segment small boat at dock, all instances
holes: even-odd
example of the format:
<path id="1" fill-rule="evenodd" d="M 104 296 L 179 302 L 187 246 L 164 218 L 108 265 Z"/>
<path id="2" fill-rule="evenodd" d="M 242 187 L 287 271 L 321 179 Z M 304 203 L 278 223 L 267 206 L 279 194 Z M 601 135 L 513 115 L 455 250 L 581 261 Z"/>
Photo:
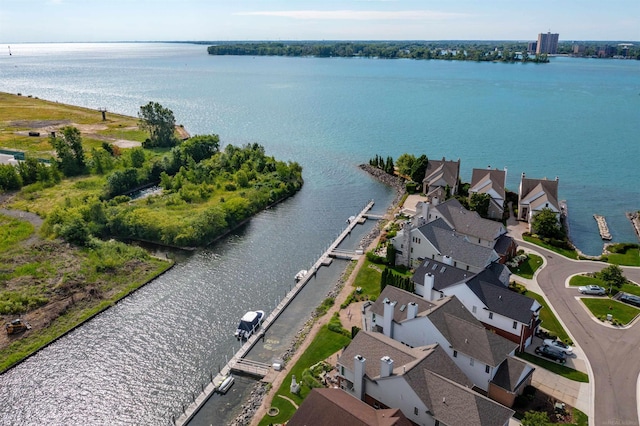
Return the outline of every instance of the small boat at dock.
<path id="1" fill-rule="evenodd" d="M 233 384 L 235 380 L 233 376 L 229 375 L 224 378 L 224 379 L 216 389 L 217 392 L 222 394 L 226 394 L 226 393 Z"/>
<path id="2" fill-rule="evenodd" d="M 307 275 L 308 271 L 306 270 L 301 270 L 295 275 L 294 280 L 296 283 L 300 281 Z"/>
<path id="3" fill-rule="evenodd" d="M 234 334 L 238 340 L 243 340 L 247 339 L 259 328 L 262 323 L 264 319 L 264 311 L 260 310 L 256 311 L 249 311 L 242 317 L 237 329 Z"/>

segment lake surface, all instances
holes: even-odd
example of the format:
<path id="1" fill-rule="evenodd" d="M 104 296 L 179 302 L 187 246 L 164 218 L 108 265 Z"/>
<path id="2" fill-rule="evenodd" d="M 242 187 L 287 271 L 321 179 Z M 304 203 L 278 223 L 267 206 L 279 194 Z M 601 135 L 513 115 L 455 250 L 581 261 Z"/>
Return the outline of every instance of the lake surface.
<path id="1" fill-rule="evenodd" d="M 0 56 L 0 90 L 136 116 L 140 106 L 154 100 L 173 111 L 177 121 L 192 134 L 218 133 L 223 143 L 241 144 L 257 142 L 278 159 L 296 161 L 303 166 L 304 187 L 296 196 L 252 219 L 245 227 L 212 247 L 182 257 L 172 270 L 95 319 L 0 377 L 0 418 L 9 424 L 170 424 L 213 371 L 232 353 L 233 333 L 239 317 L 249 309 L 271 310 L 288 289 L 297 270 L 308 268 L 344 227 L 346 218 L 359 212 L 369 199 L 376 199 L 376 211 L 384 211 L 394 194 L 356 167 L 377 154 L 396 158 L 404 152 L 436 158 L 461 159 L 461 179 L 469 182 L 472 168 L 508 167 L 507 188 L 517 190 L 522 171 L 532 178 L 560 178 L 559 197 L 568 201 L 572 239 L 583 252 L 596 255 L 602 248 L 593 213 L 606 216 L 615 241 L 638 241 L 624 212 L 640 209 L 640 143 L 640 61 L 553 58 L 549 64 L 502 64 L 435 61 L 208 56 L 204 45 L 152 43 L 117 44 L 12 44 L 12 56 Z M 340 272 L 327 272 L 319 279 L 312 297 L 321 300 Z"/>

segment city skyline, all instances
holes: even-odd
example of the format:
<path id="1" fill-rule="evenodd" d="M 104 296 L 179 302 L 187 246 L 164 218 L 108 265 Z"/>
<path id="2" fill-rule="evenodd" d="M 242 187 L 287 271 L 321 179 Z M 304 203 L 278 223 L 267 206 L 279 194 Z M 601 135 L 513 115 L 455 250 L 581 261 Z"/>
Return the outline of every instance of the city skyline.
<path id="1" fill-rule="evenodd" d="M 613 0 L 605 5 L 594 0 L 555 2 L 548 0 L 525 3 L 518 3 L 502 0 L 481 3 L 468 0 L 433 1 L 405 0 L 290 1 L 278 0 L 267 2 L 256 0 L 233 2 L 194 0 L 113 0 L 105 3 L 92 0 L 4 0 L 0 5 L 0 41 L 5 43 L 38 42 L 148 41 L 247 40 L 504 40 L 535 41 L 539 33 L 560 33 L 560 41 L 587 40 L 610 41 L 640 41 L 640 3 L 636 0 Z"/>

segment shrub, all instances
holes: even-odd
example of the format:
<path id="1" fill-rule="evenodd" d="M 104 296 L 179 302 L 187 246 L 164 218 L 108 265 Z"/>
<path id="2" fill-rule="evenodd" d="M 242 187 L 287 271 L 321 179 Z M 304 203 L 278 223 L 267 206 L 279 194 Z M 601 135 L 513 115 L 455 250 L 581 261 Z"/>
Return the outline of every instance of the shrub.
<path id="1" fill-rule="evenodd" d="M 377 264 L 386 264 L 387 259 L 384 257 L 376 255 L 373 251 L 370 251 L 366 253 L 366 255 L 367 259 L 371 262 Z"/>

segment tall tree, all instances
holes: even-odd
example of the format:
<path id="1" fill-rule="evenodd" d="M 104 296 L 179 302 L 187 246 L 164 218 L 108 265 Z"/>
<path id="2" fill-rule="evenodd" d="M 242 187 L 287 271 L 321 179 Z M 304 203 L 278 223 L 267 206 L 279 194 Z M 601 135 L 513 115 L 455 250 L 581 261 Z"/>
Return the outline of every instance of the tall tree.
<path id="1" fill-rule="evenodd" d="M 85 173 L 87 168 L 86 166 L 80 131 L 76 127 L 70 126 L 66 126 L 61 129 L 62 136 L 59 137 L 55 136 L 50 136 L 50 143 L 56 151 L 57 159 L 57 163 L 59 168 L 65 176 L 75 176 Z"/>
<path id="2" fill-rule="evenodd" d="M 558 221 L 556 213 L 552 210 L 548 208 L 543 208 L 542 210 L 534 215 L 531 221 L 531 226 L 535 233 L 542 237 L 553 238 L 563 238 L 563 231 Z"/>
<path id="3" fill-rule="evenodd" d="M 175 145 L 177 141 L 174 135 L 175 125 L 175 120 L 173 112 L 169 109 L 165 108 L 157 102 L 149 102 L 147 105 L 141 106 L 138 114 L 139 120 L 139 127 L 143 130 L 150 132 L 150 138 L 142 145 L 146 148 L 157 147 L 171 147 Z"/>
<path id="4" fill-rule="evenodd" d="M 422 182 L 425 177 L 427 167 L 428 163 L 428 158 L 424 154 L 417 158 L 412 167 L 410 175 L 412 180 L 418 184 L 422 184 Z"/>
<path id="5" fill-rule="evenodd" d="M 397 168 L 399 174 L 407 176 L 411 174 L 411 172 L 413 165 L 417 158 L 412 154 L 404 153 L 398 157 L 395 164 Z"/>
<path id="6" fill-rule="evenodd" d="M 481 217 L 486 218 L 488 217 L 489 205 L 490 205 L 491 197 L 489 194 L 483 193 L 473 193 L 470 198 L 469 206 L 471 211 L 476 211 Z"/>

